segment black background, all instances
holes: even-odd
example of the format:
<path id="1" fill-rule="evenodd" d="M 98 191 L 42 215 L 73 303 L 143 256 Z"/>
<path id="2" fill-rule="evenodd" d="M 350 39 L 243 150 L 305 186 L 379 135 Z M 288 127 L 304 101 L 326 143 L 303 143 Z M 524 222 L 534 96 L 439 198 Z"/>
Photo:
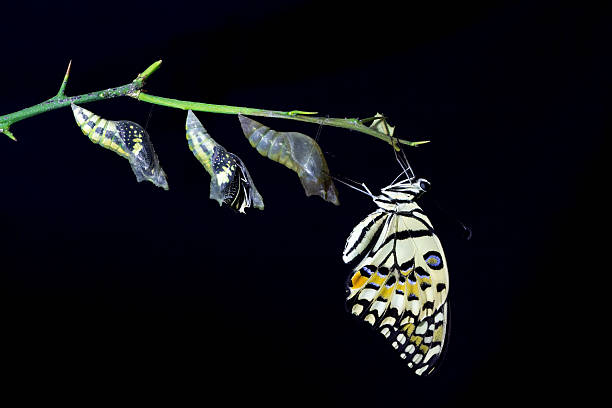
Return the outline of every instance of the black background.
<path id="1" fill-rule="evenodd" d="M 481 5 L 432 3 L 423 4 L 299 2 L 170 2 L 133 5 L 121 2 L 3 5 L 0 114 L 34 105 L 56 93 L 69 60 L 73 63 L 66 94 L 75 95 L 125 84 L 158 58 L 165 62 L 145 85 L 150 94 L 195 101 L 283 110 L 313 110 L 332 117 L 367 117 L 383 111 L 401 138 L 432 142 L 406 151 L 416 174 L 432 182 L 432 192 L 422 201 L 444 245 L 451 275 L 452 332 L 446 361 L 435 377 L 414 377 L 385 340 L 344 311 L 344 282 L 351 269 L 340 260 L 344 242 L 353 227 L 375 207 L 369 198 L 339 184 L 341 207 L 304 195 L 296 174 L 258 155 L 247 143 L 234 116 L 197 113 L 212 136 L 245 161 L 267 207 L 240 216 L 208 199 L 209 177 L 187 148 L 184 131 L 185 113 L 124 98 L 87 104 L 86 108 L 108 119 L 129 119 L 146 125 L 170 184 L 170 192 L 136 181 L 125 160 L 89 142 L 75 125 L 70 109 L 60 109 L 12 125 L 18 143 L 0 137 L 0 251 L 3 355 L 1 364 L 10 381 L 7 385 L 23 400 L 75 401 L 86 406 L 100 400 L 138 403 L 165 402 L 171 406 L 212 402 L 284 405 L 339 403 L 343 406 L 440 406 L 563 401 L 574 402 L 593 395 L 592 371 L 606 350 L 605 319 L 597 317 L 607 296 L 603 280 L 608 271 L 601 235 L 607 198 L 605 137 L 610 135 L 610 15 L 601 9 L 529 1 Z M 389 146 L 364 134 L 323 127 L 319 139 L 333 173 L 366 183 L 376 193 L 400 172 Z M 257 119 L 278 130 L 298 130 L 315 136 L 317 126 L 263 118 Z M 467 241 L 457 219 L 473 228 L 473 238 Z"/>

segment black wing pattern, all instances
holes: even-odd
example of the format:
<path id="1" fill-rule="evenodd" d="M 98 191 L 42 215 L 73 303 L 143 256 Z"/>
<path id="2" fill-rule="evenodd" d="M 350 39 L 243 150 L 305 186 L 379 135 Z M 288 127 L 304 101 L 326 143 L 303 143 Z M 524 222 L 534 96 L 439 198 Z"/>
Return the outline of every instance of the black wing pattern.
<path id="1" fill-rule="evenodd" d="M 347 282 L 348 295 L 347 308 L 350 313 L 367 322 L 382 333 L 400 353 L 401 358 L 405 359 L 412 370 L 419 375 L 431 375 L 439 361 L 447 335 L 448 311 L 447 299 L 448 289 L 448 274 L 444 253 L 440 242 L 434 231 L 431 223 L 416 203 L 402 204 L 399 211 L 391 211 L 381 208 L 369 215 L 355 227 L 347 240 L 342 259 L 347 263 L 357 259 L 361 259 Z"/>

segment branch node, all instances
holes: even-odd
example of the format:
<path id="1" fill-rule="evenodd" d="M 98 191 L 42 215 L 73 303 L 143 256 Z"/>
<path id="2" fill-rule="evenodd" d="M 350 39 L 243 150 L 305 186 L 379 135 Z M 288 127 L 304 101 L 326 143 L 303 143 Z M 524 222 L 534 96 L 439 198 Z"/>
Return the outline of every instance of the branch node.
<path id="1" fill-rule="evenodd" d="M 141 92 L 141 89 L 136 89 L 126 94 L 128 96 L 138 100 Z"/>

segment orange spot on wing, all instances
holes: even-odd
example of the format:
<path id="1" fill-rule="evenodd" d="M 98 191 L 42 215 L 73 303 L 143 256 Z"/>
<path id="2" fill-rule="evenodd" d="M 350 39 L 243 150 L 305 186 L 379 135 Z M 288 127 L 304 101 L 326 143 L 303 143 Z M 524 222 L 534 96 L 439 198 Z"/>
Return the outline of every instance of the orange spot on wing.
<path id="1" fill-rule="evenodd" d="M 368 280 L 368 278 L 364 276 L 362 276 L 360 272 L 356 272 L 351 279 L 351 286 L 356 289 L 360 288 L 365 285 Z"/>
<path id="2" fill-rule="evenodd" d="M 385 298 L 385 299 L 389 299 L 394 288 L 394 286 L 390 287 L 384 287 L 379 294 L 379 296 Z"/>

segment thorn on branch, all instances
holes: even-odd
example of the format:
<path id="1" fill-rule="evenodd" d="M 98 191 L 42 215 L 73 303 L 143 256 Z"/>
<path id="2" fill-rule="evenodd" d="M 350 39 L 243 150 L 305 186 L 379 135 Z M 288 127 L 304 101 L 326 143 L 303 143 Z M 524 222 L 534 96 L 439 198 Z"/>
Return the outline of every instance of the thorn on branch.
<path id="1" fill-rule="evenodd" d="M 71 63 L 72 61 L 70 59 L 68 66 L 63 80 L 57 95 L 58 98 L 60 98 L 65 96 L 64 93 L 66 87 L 70 72 L 71 67 Z"/>
<path id="2" fill-rule="evenodd" d="M 1 129 L 0 127 L 0 133 L 4 133 L 7 136 L 14 141 L 18 141 L 17 140 L 13 134 L 12 133 L 12 132 L 7 129 Z"/>

